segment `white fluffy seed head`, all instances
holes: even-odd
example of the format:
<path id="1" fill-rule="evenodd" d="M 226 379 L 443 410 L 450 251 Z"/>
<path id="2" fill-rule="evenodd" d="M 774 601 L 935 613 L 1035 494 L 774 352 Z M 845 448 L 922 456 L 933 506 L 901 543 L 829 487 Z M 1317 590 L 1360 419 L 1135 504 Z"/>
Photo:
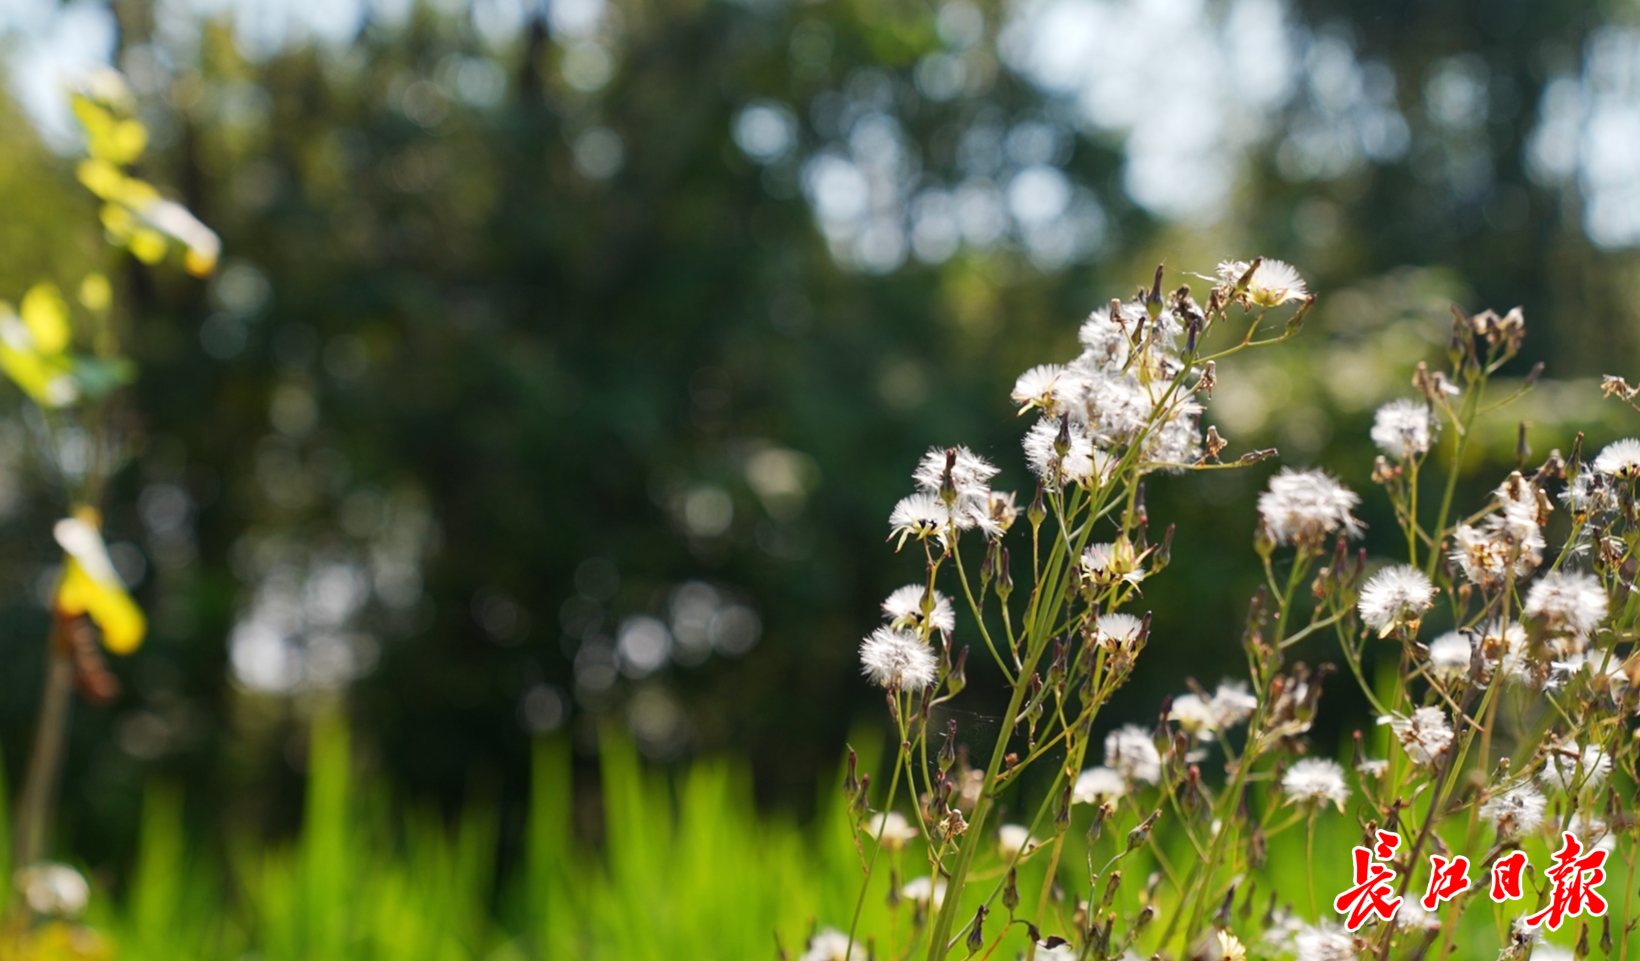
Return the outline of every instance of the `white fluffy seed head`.
<path id="1" fill-rule="evenodd" d="M 881 607 L 891 626 L 898 629 L 915 631 L 926 636 L 934 629 L 948 636 L 954 631 L 955 620 L 954 609 L 950 599 L 937 590 L 932 592 L 931 610 L 924 612 L 926 589 L 923 585 L 913 584 L 896 589 L 882 603 Z"/>
<path id="2" fill-rule="evenodd" d="M 1350 793 L 1342 766 L 1328 758 L 1302 758 L 1293 764 L 1284 774 L 1282 780 L 1282 790 L 1290 802 L 1331 801 L 1342 811 Z"/>
<path id="3" fill-rule="evenodd" d="M 1603 449 L 1593 462 L 1594 470 L 1607 476 L 1627 480 L 1640 479 L 1640 440 L 1630 438 L 1614 442 Z"/>
<path id="4" fill-rule="evenodd" d="M 1254 270 L 1247 284 L 1247 297 L 1255 306 L 1272 307 L 1288 302 L 1305 300 L 1308 295 L 1306 283 L 1295 268 L 1280 260 L 1266 259 Z M 1218 265 L 1218 276 L 1223 283 L 1235 285 L 1247 274 L 1250 264 L 1242 261 L 1224 261 Z"/>
<path id="5" fill-rule="evenodd" d="M 1159 783 L 1161 775 L 1161 756 L 1154 744 L 1151 732 L 1137 725 L 1129 724 L 1110 732 L 1105 741 L 1105 764 L 1131 783 L 1136 781 L 1151 784 Z"/>
<path id="6" fill-rule="evenodd" d="M 1076 369 L 1058 364 L 1045 364 L 1030 368 L 1017 378 L 1011 397 L 1021 408 L 1021 413 L 1034 408 L 1050 419 L 1069 413 L 1073 403 L 1083 395 L 1085 377 Z"/>
<path id="7" fill-rule="evenodd" d="M 818 932 L 810 939 L 807 949 L 799 961 L 866 961 L 867 953 L 864 947 L 857 943 L 851 945 L 847 934 L 832 928 L 827 928 Z"/>
<path id="8" fill-rule="evenodd" d="M 920 690 L 934 683 L 938 669 L 938 661 L 932 651 L 915 635 L 889 627 L 882 627 L 874 631 L 863 640 L 860 651 L 863 672 L 873 683 L 890 690 Z"/>
<path id="9" fill-rule="evenodd" d="M 1305 926 L 1297 932 L 1293 939 L 1296 961 L 1357 961 L 1354 936 L 1342 928 L 1326 922 L 1313 926 Z"/>
<path id="10" fill-rule="evenodd" d="M 1394 565 L 1380 571 L 1371 578 L 1361 591 L 1357 607 L 1364 622 L 1385 635 L 1399 624 L 1414 623 L 1432 606 L 1436 589 L 1427 576 L 1411 565 Z"/>
<path id="11" fill-rule="evenodd" d="M 1579 749 L 1573 745 L 1553 750 L 1549 754 L 1541 777 L 1545 784 L 1566 794 L 1576 790 L 1598 788 L 1605 780 L 1613 765 L 1610 757 L 1600 746 L 1592 745 Z"/>
<path id="12" fill-rule="evenodd" d="M 1268 490 L 1259 496 L 1258 509 L 1265 533 L 1275 543 L 1315 548 L 1331 532 L 1341 529 L 1350 536 L 1359 536 L 1363 525 L 1350 513 L 1360 501 L 1360 497 L 1321 470 L 1299 471 L 1284 468 L 1270 479 Z"/>
<path id="13" fill-rule="evenodd" d="M 1473 646 L 1469 638 L 1455 631 L 1441 635 L 1429 644 L 1429 664 L 1431 672 L 1437 676 L 1452 679 L 1463 675 L 1469 668 Z"/>
<path id="14" fill-rule="evenodd" d="M 1598 578 L 1590 574 L 1564 571 L 1550 571 L 1529 589 L 1524 606 L 1525 613 L 1531 617 L 1541 617 L 1551 632 L 1586 636 L 1591 634 L 1605 618 L 1608 607 L 1607 595 Z"/>
<path id="15" fill-rule="evenodd" d="M 1377 411 L 1370 435 L 1372 440 L 1386 455 L 1399 460 L 1420 456 L 1429 450 L 1438 425 L 1426 403 L 1418 400 L 1398 399 L 1381 406 Z"/>
<path id="16" fill-rule="evenodd" d="M 1500 839 L 1516 839 L 1533 833 L 1542 824 L 1547 804 L 1545 796 L 1532 784 L 1525 783 L 1491 798 L 1481 807 L 1481 816 L 1492 822 Z"/>
<path id="17" fill-rule="evenodd" d="M 998 468 L 964 445 L 951 448 L 932 448 L 923 456 L 913 474 L 913 479 L 922 490 L 937 494 L 942 488 L 948 459 L 951 463 L 951 479 L 957 493 L 972 495 L 988 493 L 988 481 L 999 472 Z"/>
<path id="18" fill-rule="evenodd" d="M 1452 742 L 1454 734 L 1445 714 L 1438 708 L 1425 706 L 1416 709 L 1409 715 L 1386 715 L 1378 719 L 1379 725 L 1389 725 L 1407 754 L 1416 764 L 1432 766 Z"/>
<path id="19" fill-rule="evenodd" d="M 1074 784 L 1072 799 L 1075 804 L 1101 804 L 1106 801 L 1122 797 L 1126 792 L 1126 782 L 1122 775 L 1111 767 L 1098 766 L 1082 771 Z"/>

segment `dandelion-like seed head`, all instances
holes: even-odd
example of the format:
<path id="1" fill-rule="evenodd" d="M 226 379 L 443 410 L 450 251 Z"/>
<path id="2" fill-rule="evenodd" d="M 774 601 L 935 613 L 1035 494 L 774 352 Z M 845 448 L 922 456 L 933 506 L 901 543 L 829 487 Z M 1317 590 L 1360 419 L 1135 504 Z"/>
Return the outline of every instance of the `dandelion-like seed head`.
<path id="1" fill-rule="evenodd" d="M 1144 622 L 1140 618 L 1124 613 L 1111 613 L 1102 615 L 1097 619 L 1095 627 L 1097 643 L 1108 650 L 1122 650 L 1131 649 L 1144 633 Z"/>
<path id="2" fill-rule="evenodd" d="M 884 850 L 893 851 L 902 850 L 907 844 L 918 836 L 919 832 L 900 812 L 891 811 L 875 814 L 868 824 L 868 832 L 871 837 L 875 838 Z"/>
<path id="3" fill-rule="evenodd" d="M 1570 793 L 1575 790 L 1597 788 L 1604 782 L 1612 767 L 1611 757 L 1598 745 L 1590 745 L 1579 749 L 1574 746 L 1563 747 L 1550 751 L 1541 778 L 1545 784 L 1564 793 Z"/>
<path id="4" fill-rule="evenodd" d="M 1076 804 L 1099 804 L 1122 797 L 1127 791 L 1126 782 L 1122 775 L 1111 767 L 1099 766 L 1082 771 L 1073 786 L 1072 801 Z"/>
<path id="5" fill-rule="evenodd" d="M 1550 571 L 1533 585 L 1527 595 L 1523 610 L 1530 617 L 1542 617 L 1550 632 L 1588 636 L 1596 630 L 1607 614 L 1608 597 L 1598 578 L 1590 574 L 1564 571 Z"/>
<path id="6" fill-rule="evenodd" d="M 1341 927 L 1325 922 L 1312 926 L 1304 926 L 1295 935 L 1293 941 L 1297 961 L 1357 961 L 1355 937 Z"/>
<path id="7" fill-rule="evenodd" d="M 1569 509 L 1578 514 L 1595 514 L 1613 511 L 1620 505 L 1615 491 L 1613 478 L 1594 470 L 1583 470 L 1575 475 L 1560 496 Z"/>
<path id="8" fill-rule="evenodd" d="M 1328 758 L 1303 758 L 1294 763 L 1282 777 L 1282 789 L 1290 803 L 1331 801 L 1342 811 L 1350 793 L 1342 766 Z"/>
<path id="9" fill-rule="evenodd" d="M 1246 961 L 1247 949 L 1235 935 L 1225 930 L 1218 930 L 1215 934 L 1212 944 L 1211 952 L 1208 956 L 1208 961 Z"/>
<path id="10" fill-rule="evenodd" d="M 1379 725 L 1388 725 L 1410 758 L 1417 764 L 1432 765 L 1453 741 L 1453 730 L 1444 713 L 1438 708 L 1426 706 L 1416 709 L 1409 715 L 1386 715 L 1378 719 Z"/>
<path id="11" fill-rule="evenodd" d="M 964 445 L 951 448 L 931 448 L 924 456 L 913 473 L 913 479 L 922 490 L 936 494 L 942 490 L 948 459 L 951 463 L 950 472 L 952 483 L 958 495 L 981 495 L 988 492 L 988 481 L 999 472 L 998 468 Z"/>
<path id="12" fill-rule="evenodd" d="M 1415 631 L 1419 619 L 1432 605 L 1436 590 L 1429 578 L 1417 569 L 1408 565 L 1396 565 L 1381 570 L 1370 579 L 1360 593 L 1358 608 L 1364 622 L 1380 632 L 1380 636 L 1386 635 L 1398 625 L 1405 624 Z"/>
<path id="13" fill-rule="evenodd" d="M 1248 719 L 1256 709 L 1258 704 L 1257 698 L 1250 692 L 1246 682 L 1225 680 L 1219 684 L 1209 703 L 1215 717 L 1216 724 L 1219 730 L 1224 730 L 1242 723 Z"/>
<path id="14" fill-rule="evenodd" d="M 1362 524 L 1350 513 L 1360 501 L 1360 497 L 1321 470 L 1299 471 L 1284 468 L 1269 480 L 1269 489 L 1259 496 L 1258 509 L 1265 532 L 1275 543 L 1314 548 L 1331 532 L 1342 529 L 1350 536 L 1359 536 Z"/>
<path id="15" fill-rule="evenodd" d="M 1429 668 L 1436 676 L 1452 679 L 1460 676 L 1467 672 L 1470 662 L 1473 645 L 1468 637 L 1458 632 L 1454 631 L 1445 633 L 1429 644 Z"/>
<path id="16" fill-rule="evenodd" d="M 1289 302 L 1305 300 L 1308 296 L 1306 283 L 1296 269 L 1283 261 L 1267 259 L 1261 261 L 1248 280 L 1245 298 L 1254 305 L 1269 308 Z M 1218 265 L 1218 276 L 1223 283 L 1234 286 L 1248 273 L 1249 263 L 1241 261 L 1224 261 Z"/>
<path id="17" fill-rule="evenodd" d="M 55 862 L 39 861 L 18 871 L 15 882 L 32 912 L 47 917 L 74 918 L 82 913 L 89 902 L 90 888 L 84 877 L 72 867 Z"/>
<path id="18" fill-rule="evenodd" d="M 1593 461 L 1593 470 L 1611 477 L 1626 480 L 1633 480 L 1640 477 L 1640 440 L 1629 438 L 1616 441 L 1604 448 Z"/>
<path id="19" fill-rule="evenodd" d="M 860 650 L 863 672 L 873 683 L 890 690 L 920 690 L 933 684 L 937 676 L 938 662 L 933 652 L 915 635 L 889 627 L 880 627 L 865 638 Z"/>
<path id="20" fill-rule="evenodd" d="M 867 953 L 864 947 L 857 943 L 851 944 L 847 934 L 832 928 L 827 928 L 818 932 L 809 940 L 807 949 L 799 961 L 866 961 Z"/>
<path id="21" fill-rule="evenodd" d="M 1208 699 L 1194 693 L 1188 693 L 1174 697 L 1168 718 L 1178 724 L 1180 728 L 1192 736 L 1203 741 L 1211 741 L 1215 739 L 1217 720 Z"/>
<path id="22" fill-rule="evenodd" d="M 1001 857 L 1006 860 L 1011 860 L 1023 854 L 1028 854 L 1037 847 L 1037 842 L 1031 837 L 1028 827 L 1016 824 L 1003 824 L 998 831 L 998 847 Z"/>
<path id="23" fill-rule="evenodd" d="M 1481 808 L 1481 816 L 1492 822 L 1500 839 L 1516 839 L 1533 833 L 1542 824 L 1547 804 L 1546 797 L 1531 783 L 1524 783 L 1507 791 L 1492 797 Z"/>
<path id="24" fill-rule="evenodd" d="M 1095 587 L 1102 589 L 1118 584 L 1136 585 L 1144 580 L 1146 573 L 1142 565 L 1142 557 L 1124 537 L 1115 542 L 1094 544 L 1085 549 L 1080 561 L 1080 568 L 1083 579 Z"/>
<path id="25" fill-rule="evenodd" d="M 1161 775 L 1161 756 L 1154 743 L 1151 732 L 1137 725 L 1127 724 L 1111 732 L 1105 739 L 1105 765 L 1118 773 L 1129 783 L 1136 781 L 1154 785 L 1159 782 Z"/>
<path id="26" fill-rule="evenodd" d="M 1045 364 L 1032 367 L 1018 377 L 1010 397 L 1021 406 L 1020 414 L 1035 408 L 1048 418 L 1056 418 L 1070 411 L 1072 402 L 1080 398 L 1084 392 L 1084 376 L 1074 368 L 1058 364 Z"/>
<path id="27" fill-rule="evenodd" d="M 1429 450 L 1438 425 L 1426 403 L 1418 400 L 1396 399 L 1382 406 L 1377 410 L 1370 436 L 1374 443 L 1388 456 L 1400 460 L 1423 455 Z"/>
<path id="28" fill-rule="evenodd" d="M 930 907 L 936 910 L 940 909 L 946 894 L 947 882 L 942 878 L 938 880 L 925 876 L 910 880 L 903 885 L 900 893 L 903 898 L 926 909 Z"/>
<path id="29" fill-rule="evenodd" d="M 943 542 L 952 520 L 951 510 L 937 495 L 925 492 L 918 492 L 904 498 L 897 503 L 889 515 L 890 539 L 898 536 L 901 547 L 908 538 L 921 541 L 936 538 Z"/>
<path id="30" fill-rule="evenodd" d="M 1126 366 L 1130 355 L 1132 343 L 1131 334 L 1133 321 L 1128 321 L 1127 325 L 1121 325 L 1113 320 L 1108 309 L 1101 308 L 1092 312 L 1079 331 L 1079 339 L 1086 351 L 1078 360 L 1078 366 L 1091 370 L 1120 371 Z"/>
<path id="31" fill-rule="evenodd" d="M 1034 474 L 1042 479 L 1047 490 L 1057 491 L 1066 483 L 1076 483 L 1096 487 L 1108 473 L 1111 465 L 1110 454 L 1095 446 L 1086 428 L 1080 421 L 1072 420 L 1065 427 L 1069 443 L 1062 456 L 1056 448 L 1060 435 L 1060 423 L 1050 419 L 1043 419 L 1036 422 L 1026 433 L 1022 441 L 1027 463 Z"/>
<path id="32" fill-rule="evenodd" d="M 934 590 L 930 599 L 924 585 L 912 584 L 896 589 L 883 601 L 881 607 L 892 628 L 913 631 L 926 636 L 934 629 L 949 637 L 955 625 L 954 609 L 951 600 L 941 592 Z M 928 611 L 924 610 L 925 602 L 930 600 Z"/>

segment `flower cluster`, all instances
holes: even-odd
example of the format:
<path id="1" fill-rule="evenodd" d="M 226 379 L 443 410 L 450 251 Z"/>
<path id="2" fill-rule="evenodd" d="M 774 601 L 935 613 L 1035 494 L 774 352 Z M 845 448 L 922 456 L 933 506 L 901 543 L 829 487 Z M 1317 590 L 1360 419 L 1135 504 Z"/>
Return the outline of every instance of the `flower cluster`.
<path id="1" fill-rule="evenodd" d="M 1152 473 L 1249 466 L 1265 451 L 1220 463 L 1225 440 L 1201 422 L 1204 402 L 1230 356 L 1295 334 L 1312 300 L 1303 279 L 1286 263 L 1227 260 L 1202 305 L 1184 288 L 1164 296 L 1159 275 L 1148 291 L 1095 312 L 1081 327 L 1078 358 L 1032 367 L 1017 379 L 1011 398 L 1036 420 L 1024 430 L 1024 461 L 1038 480 L 1027 510 L 989 487 L 999 470 L 964 446 L 930 450 L 912 473 L 917 490 L 893 508 L 890 539 L 920 545 L 925 575 L 883 601 L 884 622 L 860 648 L 865 673 L 885 690 L 899 746 L 877 811 L 863 778 L 848 781 L 869 891 L 879 855 L 888 859 L 888 925 L 870 937 L 869 956 L 945 958 L 960 944 L 970 955 L 999 957 L 1005 941 L 1040 958 L 1168 957 L 1350 961 L 1372 957 L 1447 957 L 1458 929 L 1441 914 L 1480 903 L 1472 893 L 1420 904 L 1415 896 L 1339 926 L 1311 890 L 1302 909 L 1271 898 L 1255 911 L 1252 890 L 1279 882 L 1268 870 L 1276 847 L 1311 864 L 1319 820 L 1407 840 L 1391 871 L 1423 870 L 1468 835 L 1477 865 L 1489 870 L 1510 848 L 1541 847 L 1571 829 L 1600 852 L 1628 851 L 1635 817 L 1623 806 L 1640 747 L 1631 730 L 1640 708 L 1639 606 L 1629 600 L 1640 559 L 1640 440 L 1617 440 L 1585 462 L 1579 444 L 1529 470 L 1522 456 L 1476 511 L 1458 509 L 1456 473 L 1483 416 L 1503 405 L 1486 400 L 1488 381 L 1521 350 L 1526 325 L 1520 312 L 1455 315 L 1447 370 L 1420 365 L 1411 381 L 1422 395 L 1379 407 L 1368 432 L 1381 453 L 1370 472 L 1393 506 L 1395 543 L 1358 548 L 1361 497 L 1327 470 L 1281 468 L 1258 498 L 1254 554 L 1264 570 L 1242 629 L 1248 675 L 1207 688 L 1193 681 L 1142 724 L 1100 716 L 1151 641 L 1151 616 L 1133 608 L 1171 557 L 1172 528 L 1153 538 L 1142 484 Z M 1007 700 L 993 741 L 969 744 L 947 704 L 966 687 L 965 649 L 952 648 L 960 617 L 993 661 Z M 1357 730 L 1350 764 L 1317 752 L 1311 734 L 1333 657 L 1343 662 L 1378 722 Z M 1028 532 L 1030 591 L 1014 592 L 1008 533 L 1020 517 Z M 859 937 L 822 932 L 809 947 L 814 958 L 855 958 Z M 1516 925 L 1498 945 L 1504 959 L 1522 961 L 1538 941 L 1535 927 Z M 1557 501 L 1573 521 L 1564 543 L 1551 542 Z M 1313 669 L 1291 657 L 1314 650 L 1329 662 Z M 1042 890 L 1022 891 L 1025 860 Z M 1632 404 L 1640 391 L 1608 388 Z M 1036 781 L 1021 776 L 1053 758 Z"/>

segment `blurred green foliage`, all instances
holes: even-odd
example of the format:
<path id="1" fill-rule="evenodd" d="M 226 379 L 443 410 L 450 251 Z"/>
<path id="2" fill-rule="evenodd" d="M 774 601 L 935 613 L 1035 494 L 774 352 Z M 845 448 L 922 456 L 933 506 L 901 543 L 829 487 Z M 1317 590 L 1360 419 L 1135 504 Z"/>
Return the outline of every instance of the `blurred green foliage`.
<path id="1" fill-rule="evenodd" d="M 1071 97 L 1046 93 L 1000 63 L 994 42 L 1006 12 L 987 8 L 960 96 L 926 97 L 917 72 L 948 44 L 937 6 L 898 2 L 761 5 L 664 0 L 615 4 L 617 26 L 590 40 L 552 30 L 539 15 L 496 44 L 463 11 L 417 4 L 402 22 L 368 21 L 355 39 L 248 55 L 225 18 L 177 38 L 147 0 L 117 0 L 118 60 L 138 82 L 157 157 L 145 171 L 223 235 L 224 270 L 210 286 L 122 261 L 118 284 L 141 377 L 122 413 L 133 454 L 112 495 L 107 526 L 153 619 L 152 643 L 116 667 L 128 691 L 109 712 L 79 711 L 65 793 L 64 836 L 95 864 L 129 855 L 144 786 L 157 776 L 182 786 L 189 805 L 241 830 L 294 828 L 302 805 L 309 718 L 344 701 L 367 769 L 440 811 L 487 790 L 495 816 L 419 853 L 470 902 L 491 873 L 484 832 L 496 832 L 508 864 L 557 843 L 525 834 L 532 737 L 559 730 L 578 746 L 585 776 L 600 725 L 627 725 L 649 759 L 732 753 L 749 758 L 759 799 L 804 812 L 849 727 L 881 706 L 856 673 L 855 648 L 880 598 L 914 572 L 883 545 L 885 515 L 926 446 L 962 442 L 995 459 L 1028 492 L 1006 390 L 1021 369 L 1073 355 L 1078 319 L 1166 265 L 1175 277 L 1258 252 L 1296 263 L 1323 299 L 1297 346 L 1225 371 L 1209 416 L 1240 451 L 1275 444 L 1290 464 L 1324 463 L 1367 494 L 1366 520 L 1394 531 L 1370 487 L 1369 411 L 1443 348 L 1448 307 L 1527 307 L 1528 361 L 1548 360 L 1552 377 L 1585 378 L 1634 362 L 1633 255 L 1598 251 L 1581 235 L 1573 200 L 1528 178 L 1522 160 L 1543 88 L 1609 14 L 1598 4 L 1296 5 L 1292 16 L 1392 70 L 1411 145 L 1404 155 L 1311 177 L 1283 169 L 1279 137 L 1258 142 L 1239 167 L 1228 214 L 1211 224 L 1159 220 L 1126 195 L 1122 137 L 1081 122 Z M 1044 269 L 1017 237 L 883 272 L 840 264 L 816 224 L 802 163 L 848 145 L 847 117 L 891 114 L 924 179 L 955 185 L 1029 121 L 1046 131 L 1049 158 L 1103 210 L 1102 243 Z M 1254 584 L 1251 502 L 1271 467 L 1160 480 L 1149 494 L 1152 518 L 1179 526 L 1172 570 L 1145 589 L 1155 617 L 1154 653 L 1110 716 L 1149 718 L 1189 671 L 1209 683 L 1237 666 L 1241 606 Z M 13 775 L 32 721 L 46 615 L 34 598 L 60 507 L 28 449 L 31 426 L 12 416 L 3 434 L 10 506 L 0 558 L 0 651 L 7 660 L 0 729 Z M 0 105 L 1 297 L 42 276 L 73 283 L 98 256 L 85 197 L 9 105 Z M 188 938 L 246 938 L 292 956 L 341 935 L 308 904 L 343 853 L 313 816 L 299 851 L 282 860 L 245 845 L 232 870 L 266 889 L 267 935 L 195 930 Z M 1585 381 L 1547 386 L 1529 402 L 1538 455 L 1587 428 L 1600 440 L 1623 427 Z M 1492 108 L 1460 138 L 1432 116 L 1428 83 L 1478 60 Z M 797 121 L 790 153 L 763 164 L 736 143 L 735 127 L 752 103 L 776 103 Z M 447 918 L 406 893 L 380 901 L 382 938 L 438 921 L 441 938 L 481 938 L 475 914 Z M 132 907 L 139 942 L 160 944 L 179 908 L 210 892 L 149 881 Z M 1513 461 L 1515 423 L 1494 422 L 1471 470 L 1476 494 Z M 672 645 L 673 662 L 655 671 L 617 653 L 624 626 Z M 187 844 L 169 828 L 151 799 L 142 858 L 182 857 Z M 1446 175 L 1463 149 L 1488 158 L 1491 185 L 1465 194 Z M 1346 738 L 1354 708 L 1345 700 L 1324 711 L 1318 739 Z M 729 790 L 730 775 L 704 767 L 683 797 Z M 1308 93 L 1274 115 L 1277 130 L 1304 123 Z M 387 873 L 378 890 L 418 883 Z"/>

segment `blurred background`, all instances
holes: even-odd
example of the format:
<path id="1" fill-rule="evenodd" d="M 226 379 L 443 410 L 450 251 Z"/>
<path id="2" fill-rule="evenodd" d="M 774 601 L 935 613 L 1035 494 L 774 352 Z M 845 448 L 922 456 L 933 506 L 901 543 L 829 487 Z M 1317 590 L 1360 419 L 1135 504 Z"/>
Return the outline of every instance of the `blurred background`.
<path id="1" fill-rule="evenodd" d="M 116 64 L 136 88 L 155 146 L 141 172 L 222 233 L 225 265 L 208 283 L 117 261 L 125 336 L 143 374 L 121 403 L 130 456 L 106 504 L 115 560 L 154 621 L 148 644 L 114 666 L 125 692 L 107 709 L 77 705 L 61 820 L 66 845 L 93 864 L 128 853 L 145 783 L 178 782 L 203 823 L 288 832 L 299 817 L 309 718 L 326 706 L 345 706 L 363 763 L 407 795 L 454 807 L 476 796 L 500 802 L 504 837 L 517 830 L 532 738 L 571 737 L 586 765 L 602 729 L 625 730 L 657 765 L 727 754 L 749 759 L 761 803 L 802 815 L 831 780 L 850 730 L 881 713 L 854 654 L 881 598 L 920 570 L 885 544 L 886 516 L 927 446 L 966 443 L 1004 466 L 1003 480 L 1029 492 L 1007 389 L 1026 366 L 1071 358 L 1085 313 L 1148 282 L 1157 262 L 1201 291 L 1220 258 L 1280 257 L 1298 266 L 1322 299 L 1297 342 L 1224 364 L 1207 418 L 1241 451 L 1276 445 L 1283 464 L 1329 466 L 1365 495 L 1372 550 L 1394 551 L 1393 522 L 1370 486 L 1372 408 L 1409 390 L 1412 365 L 1442 356 L 1450 308 L 1524 307 L 1531 332 L 1516 376 L 1546 360 L 1549 381 L 1491 422 L 1465 480 L 1477 498 L 1513 465 L 1517 420 L 1528 420 L 1534 456 L 1630 431 L 1621 406 L 1598 399 L 1600 373 L 1633 374 L 1640 340 L 1640 17 L 1629 3 L 1444 0 L 1366 5 L 1310 0 L 1026 0 L 1004 4 L 889 0 L 11 0 L 0 5 L 0 298 L 106 264 L 89 197 L 71 176 L 78 147 L 63 91 L 91 65 Z M 1276 465 L 1154 481 L 1151 517 L 1179 525 L 1172 568 L 1144 588 L 1156 622 L 1151 654 L 1103 724 L 1154 717 L 1161 696 L 1238 671 L 1243 604 L 1257 581 L 1252 500 Z M 0 393 L 0 737 L 9 784 L 18 783 L 37 705 L 60 504 L 15 390 Z M 1317 737 L 1347 737 L 1360 709 L 1340 682 Z M 981 726 L 994 687 L 976 666 L 966 705 Z"/>

